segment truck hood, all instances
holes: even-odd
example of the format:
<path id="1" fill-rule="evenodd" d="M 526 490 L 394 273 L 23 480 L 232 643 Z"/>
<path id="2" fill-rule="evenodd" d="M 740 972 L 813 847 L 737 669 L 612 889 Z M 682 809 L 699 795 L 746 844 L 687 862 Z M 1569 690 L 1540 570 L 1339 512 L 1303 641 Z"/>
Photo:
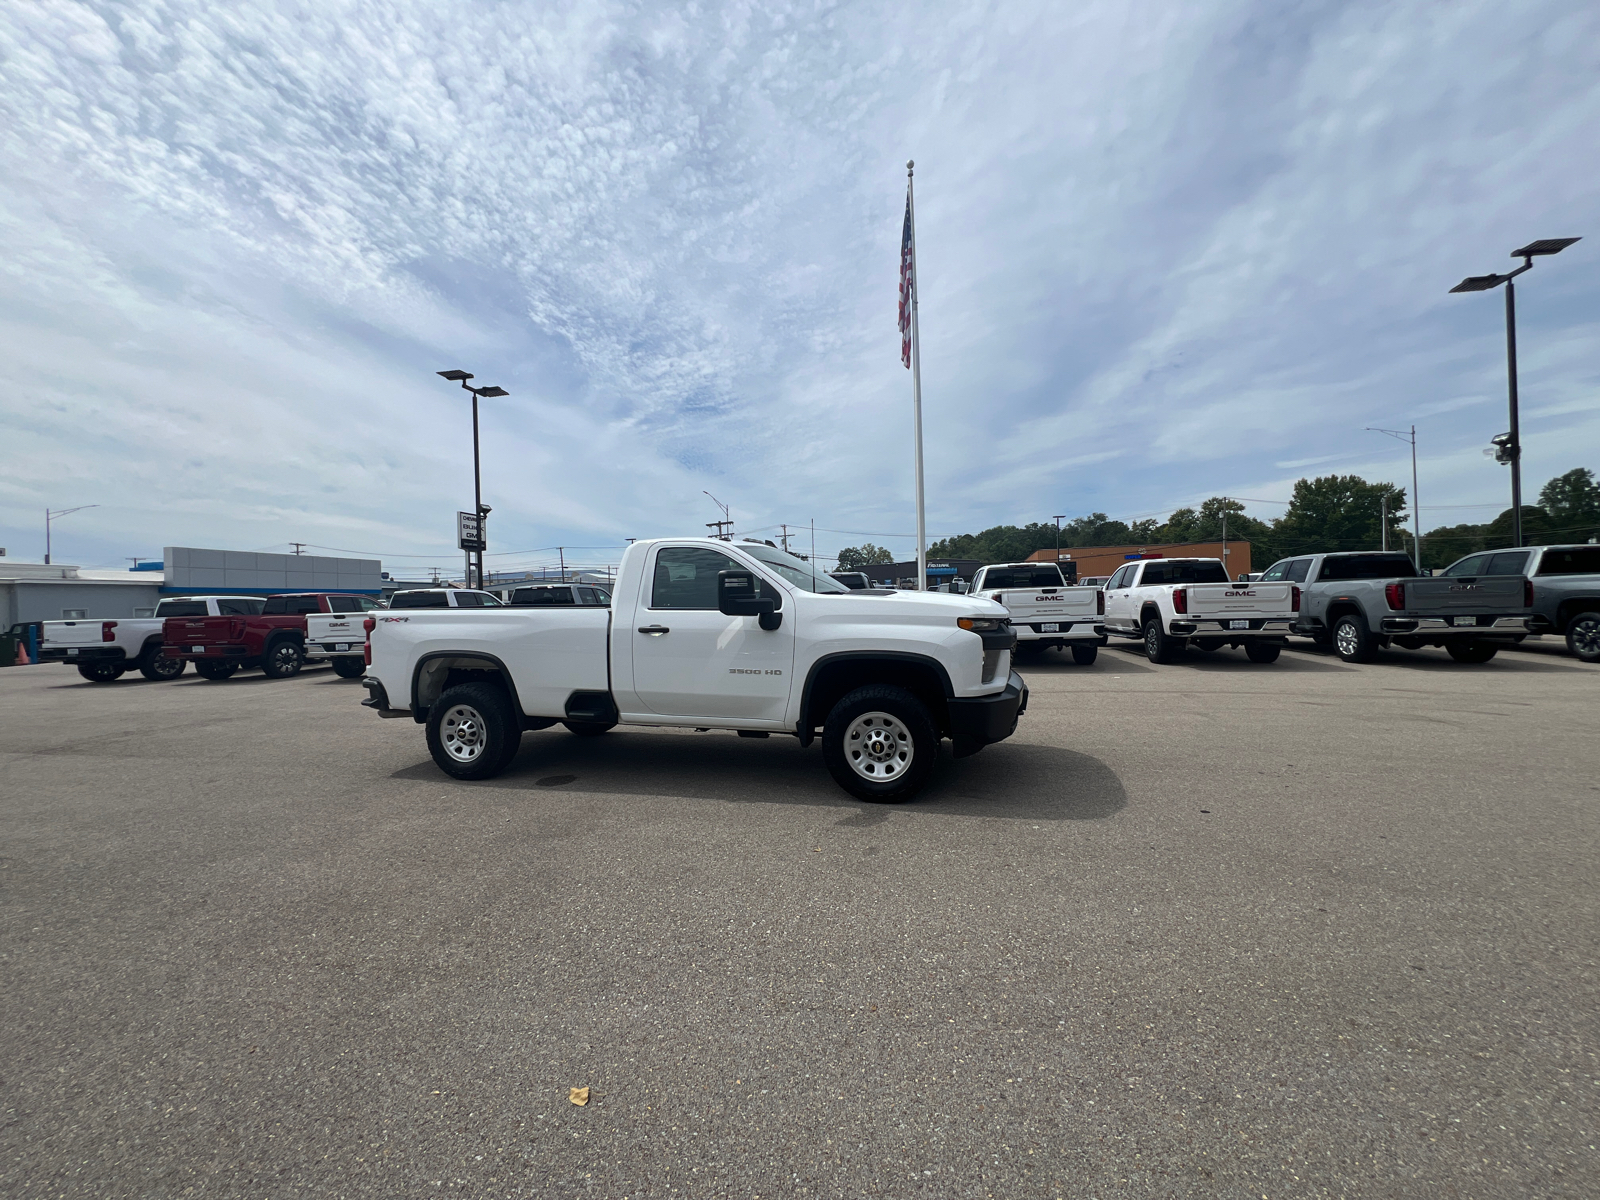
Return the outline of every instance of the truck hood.
<path id="1" fill-rule="evenodd" d="M 1007 609 L 1000 604 L 976 595 L 954 595 L 946 593 L 903 591 L 869 593 L 858 591 L 843 593 L 814 593 L 820 604 L 828 606 L 823 611 L 878 613 L 888 610 L 898 613 L 934 616 L 948 615 L 951 620 L 961 616 L 984 616 L 1007 617 Z"/>

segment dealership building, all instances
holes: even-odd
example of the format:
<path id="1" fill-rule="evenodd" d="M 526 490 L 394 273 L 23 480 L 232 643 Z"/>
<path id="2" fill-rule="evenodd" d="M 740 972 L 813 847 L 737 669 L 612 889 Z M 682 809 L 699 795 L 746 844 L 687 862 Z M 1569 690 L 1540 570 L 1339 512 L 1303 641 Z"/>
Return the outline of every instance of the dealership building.
<path id="1" fill-rule="evenodd" d="M 208 594 L 259 596 L 290 592 L 331 591 L 380 596 L 384 586 L 380 560 L 228 551 L 190 547 L 166 547 L 161 563 L 140 563 L 128 569 L 85 569 L 73 566 L 14 563 L 0 558 L 0 631 L 21 623 L 55 620 L 129 618 L 153 615 L 157 604 L 163 597 Z"/>

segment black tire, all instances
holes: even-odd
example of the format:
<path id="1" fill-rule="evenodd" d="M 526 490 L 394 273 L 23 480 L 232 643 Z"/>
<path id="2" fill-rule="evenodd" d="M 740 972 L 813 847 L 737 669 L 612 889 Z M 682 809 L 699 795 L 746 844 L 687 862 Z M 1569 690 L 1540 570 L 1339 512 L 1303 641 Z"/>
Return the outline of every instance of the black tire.
<path id="1" fill-rule="evenodd" d="M 364 659 L 360 659 L 348 657 L 336 657 L 331 660 L 333 669 L 337 676 L 344 679 L 356 679 L 364 676 L 365 666 Z"/>
<path id="2" fill-rule="evenodd" d="M 272 679 L 290 678 L 299 673 L 304 662 L 303 646 L 297 641 L 291 638 L 283 637 L 269 644 L 260 664 L 263 674 Z"/>
<path id="3" fill-rule="evenodd" d="M 1190 644 L 1200 651 L 1207 652 L 1212 652 L 1221 648 L 1224 642 L 1220 639 L 1204 638 L 1206 639 L 1193 639 Z"/>
<path id="4" fill-rule="evenodd" d="M 139 672 L 149 681 L 166 681 L 175 679 L 182 675 L 187 664 L 183 659 L 164 656 L 162 646 L 158 643 L 145 651 L 138 664 Z"/>
<path id="5" fill-rule="evenodd" d="M 1282 647 L 1280 643 L 1269 641 L 1251 641 L 1244 646 L 1247 657 L 1252 663 L 1267 664 L 1275 662 L 1279 658 Z"/>
<path id="6" fill-rule="evenodd" d="M 831 775 L 845 791 L 864 801 L 893 804 L 910 800 L 923 789 L 934 771 L 940 743 L 939 733 L 925 705 L 906 689 L 885 685 L 869 685 L 854 690 L 841 699 L 828 714 L 822 734 L 823 755 Z"/>
<path id="7" fill-rule="evenodd" d="M 1568 622 L 1566 630 L 1566 641 L 1569 651 L 1580 660 L 1587 663 L 1600 662 L 1600 612 L 1591 611 L 1575 614 Z"/>
<path id="8" fill-rule="evenodd" d="M 223 681 L 232 677 L 239 669 L 238 664 L 232 662 L 212 660 L 195 660 L 195 668 L 198 674 L 204 678 L 213 681 Z"/>
<path id="9" fill-rule="evenodd" d="M 1455 639 L 1447 642 L 1445 647 L 1450 657 L 1458 663 L 1479 664 L 1488 662 L 1497 654 L 1498 646 L 1487 642 Z"/>
<path id="10" fill-rule="evenodd" d="M 1071 651 L 1075 664 L 1082 666 L 1088 666 L 1094 664 L 1097 658 L 1098 646 L 1093 644 L 1073 645 Z"/>
<path id="11" fill-rule="evenodd" d="M 1144 624 L 1143 628 L 1145 651 L 1150 662 L 1157 663 L 1169 663 L 1175 661 L 1185 649 L 1187 644 L 1185 639 L 1171 636 L 1164 631 L 1159 618 L 1149 618 Z"/>
<path id="12" fill-rule="evenodd" d="M 1338 618 L 1333 627 L 1332 636 L 1333 650 L 1343 661 L 1353 663 L 1368 663 L 1375 659 L 1377 652 L 1376 640 L 1372 634 L 1364 617 L 1358 613 L 1347 613 Z"/>
<path id="13" fill-rule="evenodd" d="M 1012 654 L 1013 661 L 1018 663 L 1027 662 L 1035 662 L 1042 658 L 1044 648 L 1036 642 L 1019 642 L 1013 647 Z"/>
<path id="14" fill-rule="evenodd" d="M 499 774 L 515 755 L 521 739 L 520 721 L 504 689 L 491 683 L 469 683 L 450 688 L 431 706 L 426 726 L 426 739 L 433 760 L 445 774 L 460 780 L 483 780 Z"/>
<path id="15" fill-rule="evenodd" d="M 572 733 L 581 737 L 593 737 L 602 735 L 615 727 L 616 722 L 586 722 L 565 721 L 561 723 Z"/>
<path id="16" fill-rule="evenodd" d="M 109 682 L 114 681 L 122 675 L 126 669 L 122 664 L 111 662 L 87 662 L 77 664 L 78 673 L 86 680 L 93 682 Z"/>

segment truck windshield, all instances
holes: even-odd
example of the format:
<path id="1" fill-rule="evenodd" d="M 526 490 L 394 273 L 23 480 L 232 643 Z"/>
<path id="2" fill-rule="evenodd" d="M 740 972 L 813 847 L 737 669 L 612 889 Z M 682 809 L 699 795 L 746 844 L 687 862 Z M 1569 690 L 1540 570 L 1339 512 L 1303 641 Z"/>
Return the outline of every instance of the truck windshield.
<path id="1" fill-rule="evenodd" d="M 1058 568 L 1052 565 L 1046 567 L 1024 568 L 990 568 L 986 571 L 982 588 L 987 589 L 993 588 L 1002 589 L 1019 588 L 1023 589 L 1046 588 L 1057 588 L 1065 586 L 1065 581 Z"/>
<path id="2" fill-rule="evenodd" d="M 191 617 L 208 615 L 205 601 L 186 601 L 162 601 L 158 606 L 157 615 L 163 618 L 176 617 Z"/>
<path id="3" fill-rule="evenodd" d="M 823 571 L 813 568 L 812 564 L 774 547 L 751 543 L 739 543 L 740 550 L 775 570 L 784 580 L 804 590 L 820 593 L 844 593 L 850 590 Z"/>
<path id="4" fill-rule="evenodd" d="M 1417 577 L 1416 568 L 1408 557 L 1402 554 L 1380 554 L 1334 555 L 1324 559 L 1318 577 L 1319 581 L 1350 581 Z"/>

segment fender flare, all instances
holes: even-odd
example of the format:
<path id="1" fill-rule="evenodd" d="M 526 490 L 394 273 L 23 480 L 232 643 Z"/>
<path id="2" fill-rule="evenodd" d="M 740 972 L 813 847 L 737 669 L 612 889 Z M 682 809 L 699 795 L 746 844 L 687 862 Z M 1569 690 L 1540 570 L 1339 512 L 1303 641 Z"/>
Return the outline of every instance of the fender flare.
<path id="1" fill-rule="evenodd" d="M 417 723 L 425 723 L 428 709 L 419 703 L 420 683 L 424 668 L 431 662 L 441 659 L 455 659 L 478 660 L 498 671 L 503 680 L 516 713 L 519 718 L 525 715 L 512 675 L 502 659 L 490 653 L 477 651 L 431 651 L 419 657 L 413 669 L 409 692 L 412 716 Z"/>
<path id="2" fill-rule="evenodd" d="M 931 668 L 939 681 L 946 699 L 954 698 L 955 691 L 946 668 L 939 660 L 929 655 L 905 651 L 879 650 L 835 651 L 817 659 L 809 668 L 802 692 L 796 731 L 803 748 L 815 740 L 812 730 L 816 722 L 810 717 L 814 686 L 818 674 L 826 667 L 838 662 L 855 661 L 890 660 L 922 668 Z"/>

